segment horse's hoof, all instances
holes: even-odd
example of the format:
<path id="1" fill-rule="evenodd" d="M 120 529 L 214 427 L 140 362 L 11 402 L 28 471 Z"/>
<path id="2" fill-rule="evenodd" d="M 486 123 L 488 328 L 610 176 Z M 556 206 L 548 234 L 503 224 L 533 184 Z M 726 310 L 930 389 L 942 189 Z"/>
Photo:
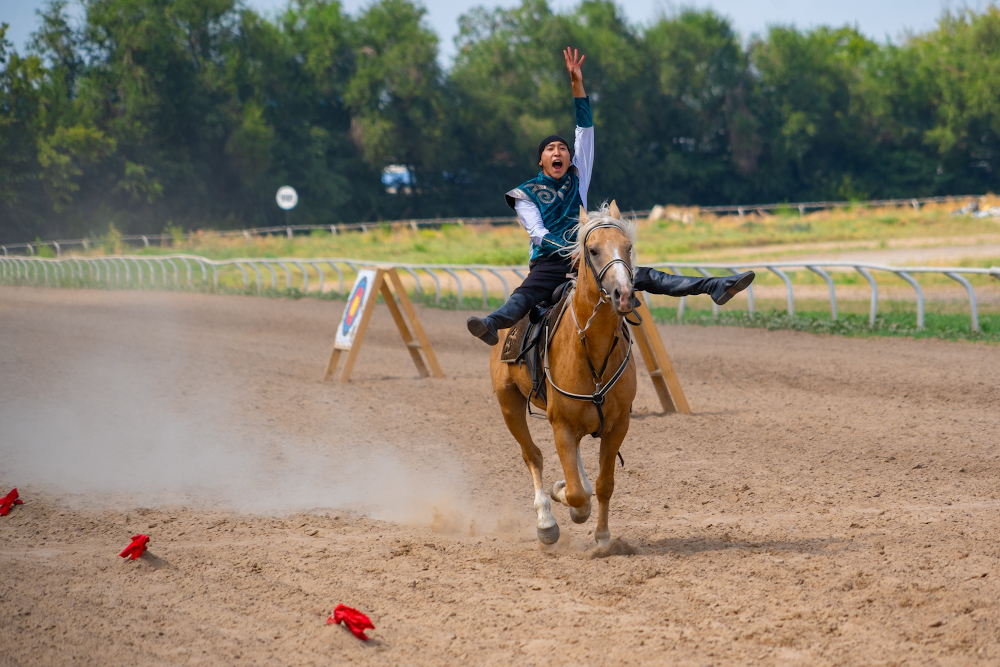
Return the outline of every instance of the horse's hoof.
<path id="1" fill-rule="evenodd" d="M 599 547 L 605 547 L 609 546 L 610 540 L 610 531 L 595 531 L 595 540 Z"/>
<path id="2" fill-rule="evenodd" d="M 551 528 L 536 528 L 537 532 L 538 540 L 544 544 L 549 545 L 555 544 L 558 540 L 560 535 L 558 524 L 554 524 Z"/>
<path id="3" fill-rule="evenodd" d="M 585 506 L 578 508 L 571 507 L 569 511 L 570 516 L 573 522 L 579 524 L 585 523 L 590 517 L 592 508 L 592 504 L 588 502 Z"/>

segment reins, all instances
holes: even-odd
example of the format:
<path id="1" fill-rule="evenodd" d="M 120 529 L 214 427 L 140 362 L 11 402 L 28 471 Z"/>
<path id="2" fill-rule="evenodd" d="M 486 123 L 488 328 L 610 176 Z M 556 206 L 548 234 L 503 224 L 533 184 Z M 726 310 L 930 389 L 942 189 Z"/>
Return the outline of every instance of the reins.
<path id="1" fill-rule="evenodd" d="M 573 294 L 569 295 L 569 306 L 592 378 L 595 384 L 595 391 L 590 394 L 578 394 L 561 389 L 552 379 L 549 367 L 548 344 L 544 346 L 543 371 L 547 380 L 558 393 L 570 399 L 591 402 L 595 405 L 599 419 L 599 429 L 590 435 L 596 438 L 603 434 L 605 423 L 603 408 L 605 397 L 623 375 L 631 358 L 631 336 L 625 323 L 629 321 L 626 316 L 618 315 L 621 321 L 615 332 L 615 337 L 598 372 L 590 358 L 586 340 L 586 334 L 599 308 L 606 300 L 610 303 L 610 297 L 602 286 L 601 279 L 613 264 L 620 263 L 624 265 L 630 276 L 634 275 L 632 269 L 626 261 L 620 258 L 611 259 L 598 273 L 592 264 L 587 246 L 590 233 L 599 228 L 621 228 L 611 223 L 604 223 L 595 226 L 588 230 L 582 245 L 587 266 L 595 278 L 600 294 L 599 300 L 585 326 L 581 328 L 573 304 Z M 607 383 L 603 383 L 607 366 L 620 338 L 619 330 L 624 333 L 628 345 L 623 362 Z M 549 333 L 547 325 L 544 335 L 547 342 Z M 620 452 L 618 457 L 624 465 Z M 575 293 L 576 286 L 572 288 Z"/>

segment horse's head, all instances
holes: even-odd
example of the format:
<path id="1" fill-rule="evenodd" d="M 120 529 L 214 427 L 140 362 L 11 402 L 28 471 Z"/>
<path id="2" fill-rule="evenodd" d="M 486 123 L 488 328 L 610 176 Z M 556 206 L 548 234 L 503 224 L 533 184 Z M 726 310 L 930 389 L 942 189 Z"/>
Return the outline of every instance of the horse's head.
<path id="1" fill-rule="evenodd" d="M 609 299 L 619 314 L 624 315 L 632 311 L 633 281 L 636 258 L 636 226 L 634 222 L 623 220 L 616 204 L 613 200 L 610 205 L 606 204 L 599 210 L 589 214 L 581 207 L 576 254 L 588 271 L 593 276 L 598 287 Z"/>

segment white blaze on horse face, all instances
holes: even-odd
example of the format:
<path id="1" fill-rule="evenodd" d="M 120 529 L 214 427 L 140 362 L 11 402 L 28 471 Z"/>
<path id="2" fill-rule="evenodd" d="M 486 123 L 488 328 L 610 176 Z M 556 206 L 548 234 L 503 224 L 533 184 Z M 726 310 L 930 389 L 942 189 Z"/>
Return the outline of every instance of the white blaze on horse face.
<path id="1" fill-rule="evenodd" d="M 610 269 L 617 289 L 619 290 L 619 298 L 617 306 L 618 311 L 623 313 L 631 310 L 632 285 L 631 278 L 623 263 L 619 262 L 615 262 Z M 617 248 L 614 251 L 614 260 L 623 260 Z"/>

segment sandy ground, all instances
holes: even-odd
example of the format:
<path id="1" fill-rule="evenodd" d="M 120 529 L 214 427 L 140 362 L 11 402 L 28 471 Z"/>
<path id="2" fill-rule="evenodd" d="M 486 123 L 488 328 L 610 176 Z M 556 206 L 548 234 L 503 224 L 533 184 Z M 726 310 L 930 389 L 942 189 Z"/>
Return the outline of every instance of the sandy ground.
<path id="1" fill-rule="evenodd" d="M 863 340 L 730 328 L 661 327 L 695 415 L 659 415 L 651 384 L 642 377 L 612 506 L 612 552 L 593 550 L 593 520 L 579 527 L 556 505 L 563 538 L 550 550 L 535 541 L 530 479 L 490 392 L 487 348 L 464 333 L 464 313 L 426 309 L 420 312 L 448 379 L 419 380 L 383 307 L 376 313 L 351 385 L 319 382 L 342 303 L 165 293 L 2 288 L 0 303 L 0 494 L 17 485 L 25 502 L 0 521 L 0 665 L 443 665 L 684 665 L 999 664 L 1000 632 L 997 474 L 1000 469 L 1000 348 L 987 345 L 894 339 Z M 369 613 L 376 626 L 367 644 L 323 622 L 339 602 Z M 151 536 L 150 551 L 135 563 L 116 556 L 137 531 Z M 547 459 L 546 484 L 559 477 L 547 424 L 532 423 Z M 586 440 L 584 460 L 593 475 L 597 442 Z"/>

